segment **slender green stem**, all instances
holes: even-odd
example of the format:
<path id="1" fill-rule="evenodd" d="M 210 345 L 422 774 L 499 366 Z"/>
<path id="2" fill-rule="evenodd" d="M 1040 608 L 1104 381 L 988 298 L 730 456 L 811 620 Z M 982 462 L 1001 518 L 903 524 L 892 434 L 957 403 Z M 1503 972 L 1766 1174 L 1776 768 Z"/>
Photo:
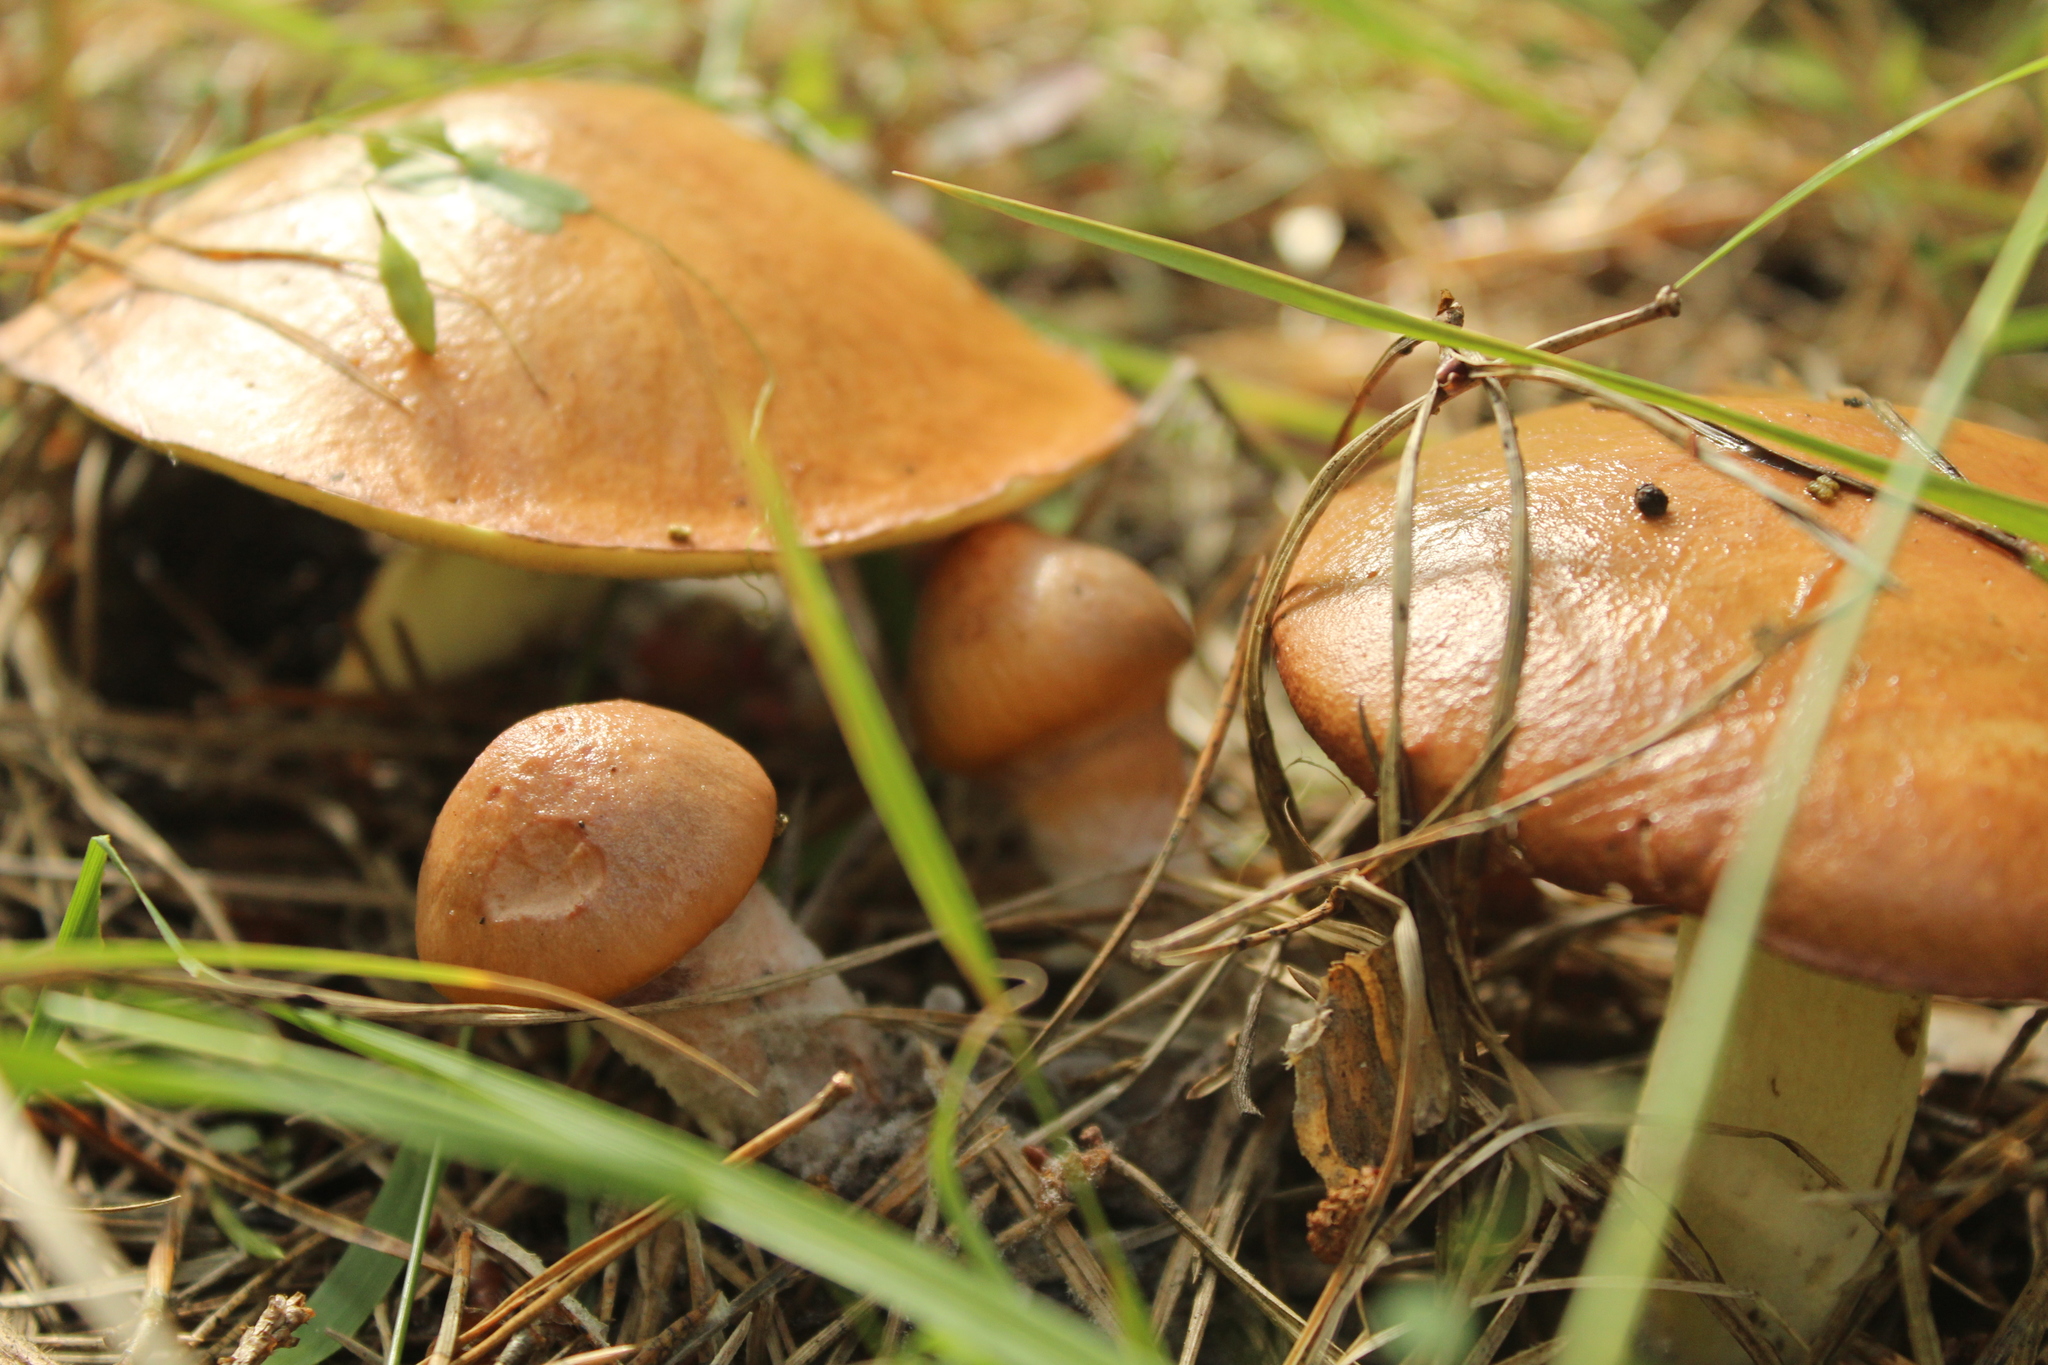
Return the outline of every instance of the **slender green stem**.
<path id="1" fill-rule="evenodd" d="M 972 891 L 931 806 L 886 705 L 845 620 L 819 557 L 807 544 L 788 491 L 760 439 L 756 422 L 735 433 L 752 490 L 777 549 L 777 563 L 795 619 L 864 785 L 942 944 L 986 1007 L 1002 1009 L 1005 995 L 993 946 Z"/>
<path id="2" fill-rule="evenodd" d="M 81 868 L 65 913 L 52 940 L 58 946 L 95 943 L 100 939 L 99 911 L 104 873 L 111 847 L 108 836 L 98 835 L 89 840 L 81 862 Z M 39 991 L 26 1033 L 27 1043 L 46 1045 L 54 1042 L 56 1030 L 45 1017 Z"/>
<path id="3" fill-rule="evenodd" d="M 1029 1052 L 1029 1040 L 1006 997 L 993 945 L 975 898 L 874 679 L 861 654 L 817 554 L 806 544 L 791 498 L 758 433 L 773 388 L 764 385 L 749 419 L 742 424 L 730 410 L 727 421 L 777 552 L 777 562 L 797 626 L 811 656 L 863 783 L 940 940 L 990 1013 L 1012 1056 L 1024 1059 L 1020 1080 L 1036 1112 L 1049 1120 L 1061 1109 Z M 1133 1343 L 1149 1340 L 1149 1312 L 1091 1189 L 1076 1189 L 1075 1198 L 1099 1248 L 1115 1290 L 1120 1319 Z M 934 1188 L 971 1247 L 971 1212 L 941 1183 Z M 943 1095 L 935 1126 L 957 1125 L 961 1092 Z"/>
<path id="4" fill-rule="evenodd" d="M 1837 158 L 1770 206 L 1682 276 L 1675 287 L 1682 288 L 1785 213 L 1841 175 L 1956 108 L 1984 94 L 2034 74 L 2048 70 L 2048 56 L 2024 64 L 1904 120 Z"/>
<path id="5" fill-rule="evenodd" d="M 403 1365 L 406 1338 L 409 1331 L 413 1304 L 426 1243 L 429 1235 L 436 1199 L 446 1167 L 442 1143 L 436 1139 L 431 1149 L 409 1253 L 393 1313 L 385 1365 Z"/>
<path id="6" fill-rule="evenodd" d="M 1000 1281 L 1009 1279 L 1000 1252 L 973 1209 L 957 1165 L 958 1126 L 973 1068 L 984 1050 L 995 1028 L 994 1016 L 983 1014 L 963 1035 L 955 1049 L 932 1119 L 927 1139 L 928 1179 L 959 1245 L 978 1269 Z"/>

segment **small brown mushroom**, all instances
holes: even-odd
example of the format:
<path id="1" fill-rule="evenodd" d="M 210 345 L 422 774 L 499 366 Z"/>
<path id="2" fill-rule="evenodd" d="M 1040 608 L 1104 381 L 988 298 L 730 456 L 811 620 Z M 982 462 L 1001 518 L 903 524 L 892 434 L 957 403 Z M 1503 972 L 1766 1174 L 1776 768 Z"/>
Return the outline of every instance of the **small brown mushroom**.
<path id="1" fill-rule="evenodd" d="M 2021 999 L 2048 992 L 2048 686 L 2048 589 L 2008 550 L 1930 515 L 1916 518 L 1892 567 L 1902 587 L 1877 601 L 1792 828 L 1708 1120 L 1791 1136 L 1859 1191 L 1890 1190 L 1917 1095 L 1928 992 Z M 1622 747 L 1680 714 L 1752 654 L 1758 639 L 1827 601 L 1841 563 L 1776 508 L 1623 414 L 1572 404 L 1522 420 L 1533 563 L 1528 653 L 1499 791 L 1506 797 Z M 1703 912 L 1758 782 L 1773 731 L 1807 646 L 1793 643 L 1700 720 L 1645 752 L 1522 811 L 1511 836 L 1538 875 L 1584 892 L 1619 884 L 1637 901 Z M 1414 582 L 1401 726 L 1404 757 L 1424 807 L 1451 789 L 1485 745 L 1508 605 L 1509 496 L 1498 441 L 1489 429 L 1426 452 L 1413 528 Z M 1377 769 L 1359 720 L 1386 734 L 1393 478 L 1372 477 L 1341 494 L 1308 538 L 1275 623 L 1276 663 L 1303 722 L 1342 768 L 1370 791 Z M 1820 1326 L 1876 1236 L 1855 1207 L 1809 1199 L 1820 1179 L 1777 1143 L 1702 1136 L 1679 1210 L 1731 1282 L 1758 1291 L 1802 1335 Z M 1957 423 L 1945 451 L 1969 479 L 2035 499 L 2048 498 L 2048 446 L 1970 423 Z M 1725 403 L 1887 456 L 1899 443 L 1869 412 L 1815 401 L 1751 397 Z M 1655 1297 L 1645 1347 L 1684 1362 L 1730 1359 L 1734 1345 L 1680 1294 Z M 1860 532 L 1871 503 L 1842 493 L 1807 510 L 1846 536 Z M 1812 476 L 1750 463 L 1757 475 L 1796 495 Z"/>
<path id="2" fill-rule="evenodd" d="M 816 966 L 823 958 L 757 878 L 778 822 L 774 792 L 760 766 L 740 747 L 687 716 L 634 702 L 614 701 L 559 708 L 523 720 L 492 741 L 457 785 L 436 822 L 420 879 L 417 931 L 420 958 L 525 976 L 623 1004 L 738 986 L 759 978 Z M 827 1171 L 858 1149 L 890 1097 L 875 1035 L 864 1023 L 843 1017 L 858 1003 L 837 975 L 829 974 L 743 1000 L 650 1014 L 647 1020 L 718 1061 L 756 1087 L 755 1096 L 637 1035 L 599 1024 L 623 1055 L 648 1069 L 714 1139 L 731 1146 L 795 1110 L 841 1069 L 853 1074 L 859 1093 L 780 1147 L 777 1160 L 807 1176 Z M 539 1003 L 450 989 L 454 998 Z"/>
<path id="3" fill-rule="evenodd" d="M 909 691 L 916 727 L 931 761 L 951 771 L 985 778 L 1003 787 L 1026 821 L 1036 856 L 1049 875 L 1060 881 L 1134 870 L 1152 858 L 1170 826 L 1187 778 L 1181 745 L 1167 724 L 1165 710 L 1171 678 L 1193 648 L 1188 622 L 1145 570 L 1114 550 L 1051 536 L 1019 522 L 988 523 L 956 537 L 933 565 L 922 589 L 909 666 Z"/>

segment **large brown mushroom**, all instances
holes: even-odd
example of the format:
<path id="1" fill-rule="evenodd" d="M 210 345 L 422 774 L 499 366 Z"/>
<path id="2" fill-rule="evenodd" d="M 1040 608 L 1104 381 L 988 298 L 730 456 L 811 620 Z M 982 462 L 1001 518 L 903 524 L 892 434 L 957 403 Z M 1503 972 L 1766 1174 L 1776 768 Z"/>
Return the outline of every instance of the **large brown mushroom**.
<path id="1" fill-rule="evenodd" d="M 362 130 L 303 139 L 219 174 L 116 250 L 117 266 L 93 266 L 0 328 L 0 365 L 64 395 L 137 441 L 402 540 L 533 569 L 624 577 L 702 575 L 767 566 L 771 549 L 731 443 L 733 428 L 771 383 L 761 434 L 793 494 L 806 540 L 833 555 L 939 536 L 1031 502 L 1107 452 L 1131 426 L 1130 402 L 1077 359 L 1041 342 L 932 247 L 857 194 L 703 109 L 656 89 L 584 82 L 531 81 L 468 89 L 366 121 Z M 430 673 L 523 637 L 526 627 L 477 635 L 460 604 L 485 591 L 474 572 L 421 568 L 413 551 L 398 566 L 411 585 L 450 579 L 456 608 L 416 607 L 409 642 Z M 377 276 L 383 226 L 417 258 L 433 296 L 438 344 L 429 355 L 407 334 Z M 491 590 L 497 613 L 536 597 L 517 576 Z M 534 206 L 515 192 L 582 195 L 586 212 Z M 381 619 L 361 632 L 391 660 Z"/>
<path id="2" fill-rule="evenodd" d="M 622 576 L 677 576 L 765 566 L 770 548 L 730 442 L 722 400 L 747 413 L 765 382 L 775 385 L 763 429 L 813 545 L 842 553 L 936 536 L 1030 502 L 1106 452 L 1130 426 L 1130 404 L 1077 360 L 1042 343 L 940 254 L 860 196 L 701 108 L 649 87 L 532 80 L 465 90 L 365 122 L 416 155 L 382 174 L 355 132 L 305 139 L 221 173 L 118 250 L 119 269 L 95 266 L 0 328 L 0 362 L 147 444 L 396 537 L 539 568 Z M 494 210 L 506 194 L 453 158 L 401 139 L 432 119 L 459 153 L 569 186 L 591 204 L 543 232 Z M 380 216 L 418 259 L 437 300 L 438 348 L 426 355 L 408 338 L 376 278 Z"/>
<path id="3" fill-rule="evenodd" d="M 1171 824 L 1187 780 L 1183 753 L 1165 715 L 1169 685 L 1192 648 L 1191 627 L 1145 569 L 1114 550 L 1050 535 L 1016 521 L 980 525 L 951 542 L 932 566 L 922 589 L 908 670 L 910 707 L 926 752 L 941 768 L 989 780 L 1004 789 L 1024 819 L 1040 864 L 1057 881 L 1134 871 L 1155 854 Z"/>
<path id="4" fill-rule="evenodd" d="M 2009 549 L 1929 515 L 1916 518 L 1893 566 L 1899 585 L 1877 602 L 1790 834 L 1709 1120 L 1794 1137 L 1857 1191 L 1889 1190 L 1912 1116 L 1929 992 L 2009 999 L 2048 992 L 2048 645 L 2048 589 Z M 1775 632 L 1826 602 L 1842 563 L 1779 510 L 1623 414 L 1573 404 L 1522 421 L 1533 564 L 1527 660 L 1499 789 L 1504 798 L 1618 750 L 1686 711 Z M 1621 886 L 1634 900 L 1702 912 L 1728 853 L 1806 646 L 1780 648 L 1746 684 L 1669 740 L 1523 810 L 1510 836 L 1539 876 L 1583 891 Z M 1414 583 L 1400 731 L 1408 770 L 1426 807 L 1472 766 L 1487 738 L 1508 602 L 1509 498 L 1499 443 L 1489 429 L 1425 453 L 1414 523 Z M 1387 721 L 1393 479 L 1373 476 L 1341 494 L 1307 540 L 1275 623 L 1276 661 L 1294 705 L 1315 737 L 1349 775 L 1371 790 L 1377 769 L 1360 720 L 1381 736 Z M 1803 1336 L 1818 1328 L 1877 1234 L 1854 1207 L 1807 1198 L 1822 1181 L 1778 1143 L 1703 1136 L 1679 1210 L 1731 1282 L 1757 1290 Z M 2048 445 L 1958 422 L 1944 451 L 1966 477 L 2025 497 L 2048 498 Z M 1883 455 L 1898 441 L 1867 409 L 1786 398 L 1744 398 L 1730 404 Z M 1720 1360 L 1735 1349 L 1718 1330 L 1674 1296 L 1654 1308 L 1646 1346 L 1678 1360 Z M 1870 506 L 1865 496 L 1758 463 L 1752 467 L 1845 535 L 1859 532 Z"/>
<path id="5" fill-rule="evenodd" d="M 561 707 L 523 720 L 492 741 L 453 791 L 436 822 L 421 874 L 417 918 L 420 958 L 529 977 L 623 1004 L 715 991 L 818 965 L 823 957 L 757 879 L 778 823 L 774 791 L 759 765 L 739 746 L 683 715 L 631 701 Z M 856 1095 L 779 1147 L 776 1159 L 805 1175 L 821 1174 L 862 1152 L 862 1139 L 887 1111 L 891 1084 L 871 1028 L 845 1015 L 858 1003 L 837 976 L 829 973 L 738 1001 L 653 1012 L 647 1019 L 750 1082 L 755 1095 L 632 1032 L 599 1023 L 622 1053 L 651 1072 L 710 1136 L 727 1144 L 757 1134 L 819 1092 L 838 1070 L 854 1076 Z M 535 1001 L 450 989 L 455 998 L 531 1004 Z"/>

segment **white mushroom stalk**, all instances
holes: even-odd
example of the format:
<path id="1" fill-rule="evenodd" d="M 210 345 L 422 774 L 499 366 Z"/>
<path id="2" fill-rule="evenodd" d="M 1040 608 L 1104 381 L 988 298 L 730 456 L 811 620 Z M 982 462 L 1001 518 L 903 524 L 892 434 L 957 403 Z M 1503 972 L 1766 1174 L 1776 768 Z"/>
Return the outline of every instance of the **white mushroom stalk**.
<path id="1" fill-rule="evenodd" d="M 859 1151 L 881 1112 L 876 1100 L 894 1092 L 874 1029 L 849 1015 L 860 1003 L 836 973 L 826 972 L 807 980 L 731 1001 L 641 1013 L 644 1019 L 747 1079 L 758 1092 L 751 1097 L 712 1072 L 629 1030 L 601 1021 L 598 1026 L 622 1055 L 647 1070 L 714 1141 L 731 1148 L 805 1104 L 841 1070 L 855 1078 L 856 1095 L 782 1144 L 782 1160 L 803 1175 L 822 1173 Z M 620 1005 L 731 990 L 761 979 L 816 967 L 824 958 L 768 889 L 756 883 L 721 926 L 658 977 L 616 1001 Z"/>
<path id="2" fill-rule="evenodd" d="M 1929 998 L 1819 974 L 1762 949 L 1754 952 L 1704 1122 L 1789 1138 L 1841 1182 L 1838 1188 L 1783 1143 L 1766 1136 L 1697 1135 L 1676 1210 L 1727 1282 L 1754 1291 L 1768 1306 L 1755 1325 L 1789 1360 L 1801 1349 L 1788 1332 L 1811 1344 L 1877 1241 L 1885 1204 L 1905 1151 L 1922 1080 Z M 1651 1295 L 1638 1345 L 1648 1359 L 1698 1365 L 1744 1365 L 1750 1357 L 1691 1294 Z M 1639 1129 L 1629 1140 L 1623 1167 L 1638 1168 L 1653 1137 Z M 1688 920 L 1681 941 L 1680 990 L 1695 926 Z"/>

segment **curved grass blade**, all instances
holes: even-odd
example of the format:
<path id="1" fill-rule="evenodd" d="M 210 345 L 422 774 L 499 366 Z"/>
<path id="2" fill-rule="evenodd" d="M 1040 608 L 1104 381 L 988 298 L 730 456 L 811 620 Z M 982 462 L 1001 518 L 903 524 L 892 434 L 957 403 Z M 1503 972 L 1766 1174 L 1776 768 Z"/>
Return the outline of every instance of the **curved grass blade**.
<path id="1" fill-rule="evenodd" d="M 290 126 L 176 170 L 117 185 L 92 193 L 62 208 L 47 211 L 19 225 L 23 230 L 53 234 L 82 221 L 96 212 L 181 189 L 268 152 L 310 137 L 345 131 L 361 118 L 423 98 L 429 92 L 414 91 L 358 103 L 343 111 Z"/>
<path id="2" fill-rule="evenodd" d="M 731 424 L 750 485 L 777 548 L 777 564 L 795 619 L 866 790 L 936 933 L 1003 1033 L 1014 1057 L 1029 1047 L 1008 1003 L 993 945 L 976 900 L 815 552 L 805 542 L 789 492 L 759 436 L 759 419 L 773 390 L 764 389 L 750 425 Z M 1149 1311 L 1113 1239 L 1103 1238 L 1105 1260 L 1128 1338 L 1143 1341 L 1149 1334 Z M 946 1176 L 935 1186 L 950 1221 L 972 1240 L 968 1227 L 974 1216 L 958 1184 Z M 1052 1119 L 1060 1110 L 1035 1063 L 1026 1062 L 1020 1080 L 1041 1118 Z M 1098 1232 L 1107 1231 L 1089 1189 L 1075 1191 L 1087 1222 Z"/>
<path id="3" fill-rule="evenodd" d="M 1644 1118 L 1636 1176 L 1646 1197 L 1608 1207 L 1583 1270 L 1588 1277 L 1624 1277 L 1619 1288 L 1584 1288 L 1573 1295 L 1562 1326 L 1565 1365 L 1624 1365 L 1643 1306 L 1646 1281 L 1656 1273 L 1666 1213 L 1677 1198 L 1693 1139 L 1706 1108 L 1786 836 L 1883 577 L 1910 521 L 1914 495 L 1932 467 L 1920 458 L 1897 459 L 1860 543 L 1868 564 L 1844 564 L 1844 581 L 1815 637 L 1776 730 L 1763 774 L 1762 793 L 1743 821 L 1738 843 L 1716 886 L 1694 945 L 1693 957 L 1659 1034 L 1639 1108 Z M 1922 410 L 1919 435 L 1937 450 L 2048 235 L 2048 170 L 2043 171 L 1936 374 Z"/>
<path id="4" fill-rule="evenodd" d="M 646 69 L 649 76 L 673 75 L 671 70 L 637 52 L 587 52 L 522 64 L 474 68 L 465 74 L 417 85 L 400 92 L 352 104 L 342 110 L 287 127 L 177 169 L 107 187 L 57 209 L 48 210 L 9 228 L 41 237 L 54 234 L 105 209 L 177 191 L 268 152 L 311 137 L 352 131 L 362 119 L 454 89 L 550 75 L 600 63 Z"/>
<path id="5" fill-rule="evenodd" d="M 558 1007 L 593 1014 L 705 1067 L 752 1094 L 752 1087 L 723 1065 L 631 1014 L 550 983 L 462 967 L 339 950 L 222 942 L 180 942 L 158 915 L 158 926 L 169 942 L 162 945 L 134 939 L 105 942 L 89 947 L 28 946 L 0 942 L 0 981 L 32 982 L 95 977 L 109 971 L 176 965 L 198 977 L 209 967 L 354 975 L 455 986 L 477 992 L 510 993 L 548 1000 Z M 118 852 L 109 854 L 117 866 L 122 866 Z"/>
<path id="6" fill-rule="evenodd" d="M 1946 114 L 1984 94 L 2048 69 L 2048 56 L 2026 63 L 1908 118 L 1850 150 L 1800 184 L 1758 215 L 1679 279 L 1675 287 L 1680 289 L 1785 213 L 1841 175 Z"/>
<path id="7" fill-rule="evenodd" d="M 563 1087 L 397 1031 L 309 1012 L 290 1012 L 294 1020 L 378 1061 L 75 996 L 53 997 L 52 1010 L 68 1025 L 187 1055 L 161 1060 L 132 1060 L 96 1053 L 80 1060 L 0 1039 L 0 1072 L 39 1089 L 74 1091 L 90 1085 L 156 1102 L 320 1115 L 346 1127 L 420 1143 L 442 1141 L 450 1157 L 490 1167 L 516 1166 L 526 1177 L 573 1191 L 599 1191 L 644 1201 L 668 1197 L 749 1241 L 898 1311 L 978 1359 L 1009 1365 L 1153 1365 L 1157 1358 L 1141 1347 L 1116 1344 L 1070 1313 L 1031 1296 L 1014 1282 L 993 1282 L 916 1243 L 901 1229 L 761 1166 L 722 1166 L 723 1153 L 698 1139 Z"/>
<path id="8" fill-rule="evenodd" d="M 1627 395 L 1714 423 L 1783 449 L 1802 451 L 1881 481 L 1893 467 L 1891 460 L 1706 401 L 1669 386 L 1419 316 L 1190 245 L 922 177 L 906 176 L 960 199 L 1203 279 L 1338 321 L 1440 343 L 1460 349 L 1565 371 Z M 1972 483 L 1938 479 L 1923 489 L 1925 500 L 2034 541 L 2048 545 L 2048 506 Z"/>
<path id="9" fill-rule="evenodd" d="M 735 433 L 748 480 L 777 549 L 777 564 L 797 624 L 869 797 L 939 938 L 985 1006 L 1002 1009 L 1005 994 L 993 944 L 968 881 L 937 818 L 881 694 L 860 653 L 818 556 L 806 544 L 789 493 L 754 429 Z"/>
<path id="10" fill-rule="evenodd" d="M 315 1315 L 310 1330 L 300 1331 L 297 1345 L 280 1350 L 270 1358 L 277 1365 L 318 1365 L 342 1347 L 331 1333 L 354 1337 L 406 1268 L 405 1260 L 352 1244 L 307 1300 Z M 384 1184 L 363 1219 L 365 1226 L 404 1238 L 412 1235 L 423 1199 L 430 1200 L 440 1175 L 435 1157 L 411 1145 L 399 1149 Z"/>

